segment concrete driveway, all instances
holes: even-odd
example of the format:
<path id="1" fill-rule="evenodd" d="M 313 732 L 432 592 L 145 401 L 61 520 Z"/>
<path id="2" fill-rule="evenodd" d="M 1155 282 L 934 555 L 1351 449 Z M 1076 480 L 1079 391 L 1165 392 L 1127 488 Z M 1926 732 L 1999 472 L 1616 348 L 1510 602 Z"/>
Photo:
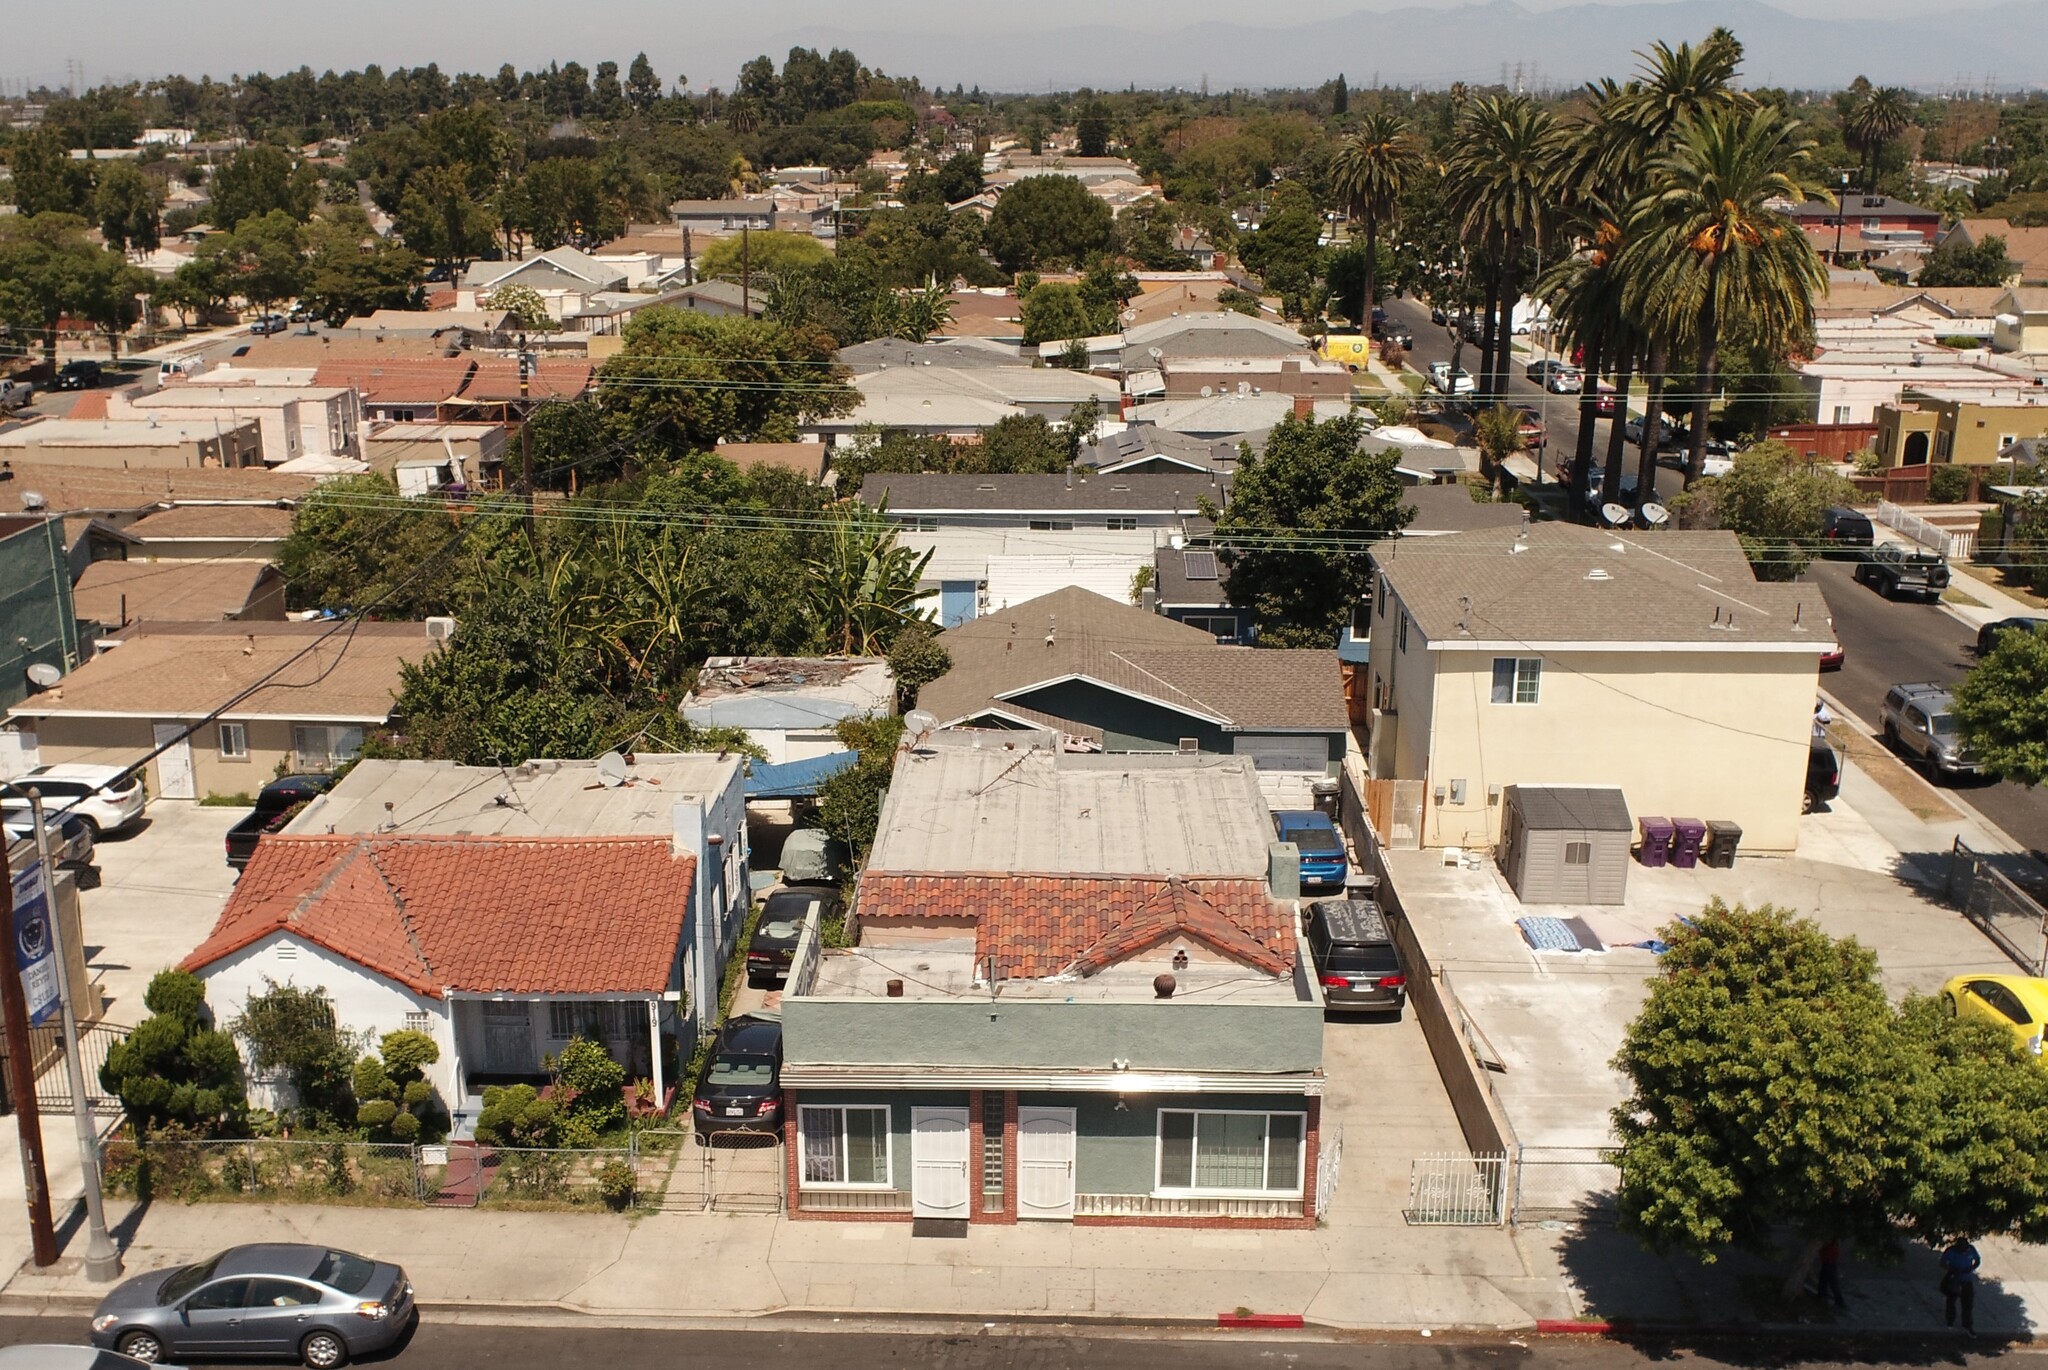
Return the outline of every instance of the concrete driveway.
<path id="1" fill-rule="evenodd" d="M 103 878 L 99 888 L 81 891 L 88 968 L 107 1000 L 106 1021 L 131 1027 L 147 1014 L 141 999 L 154 973 L 178 962 L 210 932 L 234 884 L 235 874 L 225 862 L 224 833 L 248 811 L 160 799 L 149 802 L 143 822 L 128 834 L 103 838 L 94 857 Z"/>

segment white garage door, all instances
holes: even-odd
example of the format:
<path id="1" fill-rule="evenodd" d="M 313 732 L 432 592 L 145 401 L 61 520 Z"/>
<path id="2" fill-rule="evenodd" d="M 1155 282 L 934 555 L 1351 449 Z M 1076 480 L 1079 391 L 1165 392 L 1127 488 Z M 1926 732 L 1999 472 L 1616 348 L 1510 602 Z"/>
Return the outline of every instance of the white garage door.
<path id="1" fill-rule="evenodd" d="M 1252 757 L 1259 776 L 1261 790 L 1269 805 L 1276 809 L 1304 809 L 1312 806 L 1312 783 L 1327 774 L 1327 740 L 1321 735 L 1243 735 L 1236 737 L 1235 753 Z"/>

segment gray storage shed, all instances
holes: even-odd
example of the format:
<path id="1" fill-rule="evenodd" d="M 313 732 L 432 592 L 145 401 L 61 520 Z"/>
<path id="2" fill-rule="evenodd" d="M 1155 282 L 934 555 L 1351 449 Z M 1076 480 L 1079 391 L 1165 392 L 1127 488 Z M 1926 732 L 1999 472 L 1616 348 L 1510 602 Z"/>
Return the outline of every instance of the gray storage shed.
<path id="1" fill-rule="evenodd" d="M 1619 904 L 1624 902 L 1633 826 L 1622 790 L 1616 787 L 1567 787 L 1508 785 L 1504 797 L 1503 839 L 1499 859 L 1507 880 L 1523 904 Z"/>

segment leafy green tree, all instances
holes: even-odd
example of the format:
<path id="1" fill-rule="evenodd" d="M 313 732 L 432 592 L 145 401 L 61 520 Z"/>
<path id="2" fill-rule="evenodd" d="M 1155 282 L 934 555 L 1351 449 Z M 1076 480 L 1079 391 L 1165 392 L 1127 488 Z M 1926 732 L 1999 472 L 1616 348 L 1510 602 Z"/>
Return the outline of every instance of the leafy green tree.
<path id="1" fill-rule="evenodd" d="M 1524 450 L 1526 443 L 1521 431 L 1521 416 L 1517 411 L 1504 405 L 1496 404 L 1481 412 L 1473 423 L 1473 438 L 1481 456 L 1482 472 L 1491 487 L 1499 485 L 1508 456 Z"/>
<path id="2" fill-rule="evenodd" d="M 844 719 L 834 727 L 840 742 L 857 753 L 856 763 L 820 784 L 818 817 L 821 830 L 845 844 L 856 868 L 863 864 L 877 832 L 883 794 L 890 782 L 897 750 L 902 740 L 904 724 L 900 714 Z"/>
<path id="3" fill-rule="evenodd" d="M 166 199 L 162 182 L 145 174 L 131 161 L 112 162 L 101 175 L 95 195 L 94 208 L 96 220 L 108 245 L 123 251 L 146 252 L 154 250 L 160 243 L 161 213 Z"/>
<path id="4" fill-rule="evenodd" d="M 1925 1240 L 2008 1231 L 2037 1242 L 2048 1236 L 2048 1172 L 2039 1149 L 2048 1112 L 2048 1079 L 1996 1028 L 1953 1020 L 1925 1000 L 1893 1010 L 1868 950 L 1771 906 L 1728 908 L 1717 899 L 1697 917 L 1670 927 L 1660 972 L 1614 1063 L 1632 1081 L 1632 1095 L 1616 1109 L 1621 1226 L 1655 1249 L 1687 1251 L 1710 1261 L 1730 1245 L 1767 1250 L 1781 1231 L 1814 1241 L 1839 1237 L 1875 1251 L 1894 1250 L 1903 1235 Z"/>
<path id="5" fill-rule="evenodd" d="M 1091 306 L 1079 285 L 1060 283 L 1039 284 L 1022 297 L 1020 308 L 1024 346 L 1033 348 L 1044 342 L 1096 336 L 1114 330 L 1115 306 Z"/>
<path id="6" fill-rule="evenodd" d="M 644 51 L 637 54 L 629 65 L 625 85 L 625 93 L 628 104 L 635 112 L 646 113 L 662 98 L 663 84 Z"/>
<path id="7" fill-rule="evenodd" d="M 958 204 L 978 194 L 983 188 L 982 159 L 972 151 L 961 151 L 948 158 L 934 173 L 938 190 L 943 201 L 948 204 Z"/>
<path id="8" fill-rule="evenodd" d="M 141 319 L 141 295 L 154 287 L 156 277 L 129 264 L 119 252 L 101 250 L 90 255 L 80 254 L 71 309 L 78 316 L 92 322 L 106 340 L 110 357 L 118 356 L 121 338 Z"/>
<path id="9" fill-rule="evenodd" d="M 1239 461 L 1229 509 L 1217 512 L 1216 542 L 1229 569 L 1225 587 L 1230 603 L 1253 610 L 1259 626 L 1259 645 L 1275 647 L 1330 647 L 1370 588 L 1369 542 L 1406 527 L 1414 510 L 1402 504 L 1397 450 L 1369 454 L 1359 450 L 1365 426 L 1355 416 L 1325 421 L 1289 416 L 1271 431 L 1263 452 L 1254 456 L 1248 447 Z"/>
<path id="10" fill-rule="evenodd" d="M 2033 787 L 2048 781 L 2048 637 L 2031 630 L 2013 630 L 1999 634 L 1991 651 L 1977 661 L 1955 690 L 1952 711 L 1966 744 L 1990 773 Z"/>
<path id="11" fill-rule="evenodd" d="M 1929 254 L 1915 283 L 1923 287 L 1996 287 L 2005 285 L 2020 271 L 2019 265 L 2010 260 L 2005 237 L 1988 234 L 1981 242 L 1969 245 L 1949 244 L 1938 246 Z"/>
<path id="12" fill-rule="evenodd" d="M 10 151 L 9 169 L 17 214 L 24 218 L 47 214 L 75 215 L 84 219 L 94 212 L 94 163 L 70 159 L 62 138 L 50 129 L 33 129 L 18 138 Z"/>
<path id="13" fill-rule="evenodd" d="M 826 347 L 770 322 L 738 318 L 717 318 L 668 306 L 639 311 L 625 330 L 623 348 L 600 368 L 603 407 L 628 432 L 644 435 L 642 445 L 667 443 L 679 451 L 713 449 L 721 439 L 790 440 L 804 421 L 849 411 L 858 399 Z"/>
<path id="14" fill-rule="evenodd" d="M 522 227 L 536 248 L 546 250 L 568 244 L 588 251 L 619 236 L 626 230 L 626 205 L 608 191 L 599 164 L 587 158 L 552 157 L 533 164 L 522 179 Z"/>
<path id="15" fill-rule="evenodd" d="M 1101 99 L 1092 99 L 1083 107 L 1076 124 L 1076 151 L 1082 157 L 1102 157 L 1107 155 L 1110 135 L 1110 110 Z"/>
<path id="16" fill-rule="evenodd" d="M 1008 272 L 1078 265 L 1110 246 L 1114 215 L 1106 203 L 1093 196 L 1077 178 L 1053 175 L 1029 177 L 1013 184 L 998 201 L 986 228 L 986 243 L 1000 266 Z"/>
<path id="17" fill-rule="evenodd" d="M 1550 110 L 1525 95 L 1488 95 L 1471 102 L 1460 116 L 1444 179 L 1467 242 L 1485 252 L 1488 261 L 1487 328 L 1482 338 L 1482 370 L 1477 390 L 1482 399 L 1506 395 L 1512 335 L 1512 310 L 1523 294 L 1523 254 L 1544 239 L 1555 203 L 1554 186 L 1564 149 L 1564 136 Z"/>
<path id="18" fill-rule="evenodd" d="M 859 261 L 871 263 L 874 276 L 883 284 L 900 288 L 921 288 L 933 284 L 949 286 L 958 279 L 975 286 L 999 285 L 1004 277 L 982 254 L 984 235 L 981 219 L 971 211 L 952 212 L 938 203 L 910 203 L 902 210 L 878 209 L 866 216 L 858 236 L 840 244 L 839 259 L 843 265 Z"/>
<path id="19" fill-rule="evenodd" d="M 495 225 L 487 202 L 474 197 L 467 168 L 461 165 L 427 167 L 410 178 L 395 214 L 396 226 L 408 249 L 450 269 L 489 252 L 495 240 Z"/>
<path id="20" fill-rule="evenodd" d="M 41 332 L 45 357 L 55 360 L 57 327 L 66 315 L 88 319 L 115 341 L 140 313 L 135 296 L 147 283 L 118 253 L 105 250 L 86 237 L 86 223 L 73 215 L 48 213 L 27 217 L 16 215 L 0 220 L 0 279 L 10 287 L 3 301 L 10 330 Z"/>
<path id="21" fill-rule="evenodd" d="M 264 990 L 248 997 L 243 1013 L 228 1026 L 246 1046 L 249 1070 L 261 1077 L 282 1077 L 289 1083 L 295 1103 L 292 1115 L 315 1127 L 329 1127 L 354 1115 L 354 1099 L 349 1085 L 357 1046 L 355 1037 L 339 1025 L 332 1001 L 323 988 L 304 989 L 289 983 L 280 986 L 266 978 Z"/>
<path id="22" fill-rule="evenodd" d="M 580 1035 L 572 1037 L 548 1063 L 557 1085 L 552 1097 L 559 1097 L 563 1108 L 559 1121 L 561 1141 L 564 1146 L 583 1148 L 597 1146 L 603 1134 L 625 1120 L 625 1107 L 622 1089 L 627 1075 L 601 1042 Z"/>
<path id="23" fill-rule="evenodd" d="M 1077 456 L 1078 436 L 1071 425 L 1056 427 L 1042 416 L 1013 414 L 1003 417 L 983 433 L 981 443 L 963 446 L 959 470 L 1006 474 L 1056 474 L 1067 469 Z"/>
<path id="24" fill-rule="evenodd" d="M 480 301 L 484 308 L 492 310 L 505 310 L 509 316 L 507 322 L 519 329 L 534 332 L 550 331 L 557 327 L 557 322 L 550 314 L 542 297 L 530 287 L 518 284 L 509 284 L 498 288 Z"/>
<path id="25" fill-rule="evenodd" d="M 301 224 L 310 218 L 320 199 L 320 177 L 316 168 L 282 149 L 268 144 L 253 144 L 238 151 L 212 178 L 210 212 L 215 226 L 234 232 L 246 221 L 278 212 Z"/>
<path id="26" fill-rule="evenodd" d="M 432 1084 L 424 1078 L 425 1067 L 439 1061 L 439 1048 L 430 1035 L 416 1030 L 401 1029 L 383 1035 L 378 1053 L 365 1055 L 353 1065 L 352 1078 L 354 1094 L 359 1102 L 355 1123 L 369 1131 L 373 1140 L 402 1142 L 435 1141 L 445 1134 L 448 1116 Z"/>
<path id="27" fill-rule="evenodd" d="M 1758 579 L 1795 580 L 1821 545 L 1826 510 L 1832 505 L 1856 503 L 1858 495 L 1852 483 L 1826 465 L 1806 461 L 1783 443 L 1763 442 L 1737 455 L 1728 474 L 1706 480 L 1672 500 L 1673 514 L 1683 527 L 1719 527 L 1737 533 Z"/>
<path id="28" fill-rule="evenodd" d="M 874 655 L 885 651 L 902 629 L 929 616 L 917 603 L 933 593 L 918 586 L 932 553 L 919 554 L 898 544 L 898 527 L 886 514 L 853 498 L 831 504 L 822 545 L 806 563 L 814 620 L 822 626 L 828 650 L 849 655 Z"/>
<path id="29" fill-rule="evenodd" d="M 938 639 L 935 628 L 925 621 L 907 625 L 898 635 L 886 657 L 895 682 L 899 709 L 905 711 L 915 707 L 918 693 L 927 684 L 945 674 L 953 667 L 950 653 Z"/>
<path id="30" fill-rule="evenodd" d="M 125 1040 L 111 1047 L 100 1073 L 101 1086 L 122 1100 L 123 1107 L 141 1135 L 169 1123 L 210 1133 L 232 1128 L 241 1122 L 247 1104 L 241 1062 L 232 1036 L 211 1026 L 203 982 L 188 972 L 168 968 L 153 977 L 143 999 L 151 1014 Z"/>
<path id="31" fill-rule="evenodd" d="M 1351 217 L 1364 225 L 1364 279 L 1360 290 L 1361 311 L 1352 316 L 1364 323 L 1377 300 L 1380 261 L 1379 230 L 1394 215 L 1410 180 L 1421 163 L 1424 149 L 1405 121 L 1389 111 L 1377 110 L 1364 114 L 1355 130 L 1340 143 L 1332 168 L 1334 187 Z"/>
<path id="32" fill-rule="evenodd" d="M 482 1107 L 475 1126 L 475 1139 L 488 1145 L 539 1148 L 553 1147 L 558 1143 L 560 1122 L 558 1106 L 551 1100 L 543 1098 L 533 1085 L 520 1084 L 511 1086 L 485 1086 L 482 1095 Z"/>
<path id="33" fill-rule="evenodd" d="M 1259 275 L 1267 291 L 1298 299 L 1306 294 L 1313 279 L 1320 273 L 1323 251 L 1319 244 L 1324 222 L 1309 203 L 1302 201 L 1268 214 L 1259 229 L 1243 241 L 1239 255 L 1245 267 Z"/>
<path id="34" fill-rule="evenodd" d="M 382 309 L 402 309 L 417 306 L 425 264 L 411 250 L 376 236 L 360 208 L 352 204 L 307 225 L 306 234 L 309 247 L 298 300 L 332 327 Z"/>
<path id="35" fill-rule="evenodd" d="M 762 231 L 742 236 L 736 235 L 719 238 L 706 247 L 697 259 L 697 272 L 701 279 L 723 278 L 737 280 L 741 278 L 743 268 L 757 279 L 798 268 L 814 267 L 829 256 L 823 244 L 810 234 L 781 231 Z"/>
<path id="36" fill-rule="evenodd" d="M 232 233 L 212 236 L 202 243 L 197 255 L 219 259 L 232 270 L 237 293 L 253 308 L 261 310 L 297 296 L 307 281 L 306 234 L 303 225 L 283 210 L 273 210 L 259 217 L 246 220 Z"/>

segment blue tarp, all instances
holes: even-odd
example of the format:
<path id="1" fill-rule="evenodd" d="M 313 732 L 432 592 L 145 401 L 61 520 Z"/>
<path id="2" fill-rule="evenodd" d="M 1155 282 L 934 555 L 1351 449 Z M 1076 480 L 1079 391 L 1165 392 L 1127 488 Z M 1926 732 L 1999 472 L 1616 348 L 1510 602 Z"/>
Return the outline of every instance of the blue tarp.
<path id="1" fill-rule="evenodd" d="M 777 765 L 755 763 L 747 780 L 745 792 L 748 799 L 772 799 L 813 797 L 824 780 L 852 766 L 858 757 L 856 752 L 849 750 Z"/>

